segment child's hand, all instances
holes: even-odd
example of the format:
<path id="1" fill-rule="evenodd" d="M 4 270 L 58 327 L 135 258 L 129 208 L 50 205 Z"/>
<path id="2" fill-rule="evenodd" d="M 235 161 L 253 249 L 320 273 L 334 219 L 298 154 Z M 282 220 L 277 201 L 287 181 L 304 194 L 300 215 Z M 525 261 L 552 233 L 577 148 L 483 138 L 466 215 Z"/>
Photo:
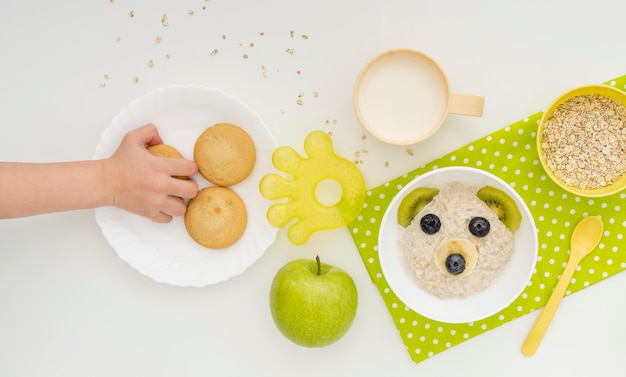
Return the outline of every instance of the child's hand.
<path id="1" fill-rule="evenodd" d="M 145 147 L 162 143 L 156 127 L 150 123 L 126 134 L 115 153 L 104 163 L 105 187 L 107 204 L 116 206 L 160 223 L 170 222 L 173 216 L 179 216 L 185 214 L 186 206 L 182 198 L 192 198 L 196 196 L 198 190 L 197 183 L 191 179 L 185 180 L 173 178 L 173 176 L 191 176 L 197 172 L 197 164 L 193 161 L 184 159 L 155 157 Z"/>

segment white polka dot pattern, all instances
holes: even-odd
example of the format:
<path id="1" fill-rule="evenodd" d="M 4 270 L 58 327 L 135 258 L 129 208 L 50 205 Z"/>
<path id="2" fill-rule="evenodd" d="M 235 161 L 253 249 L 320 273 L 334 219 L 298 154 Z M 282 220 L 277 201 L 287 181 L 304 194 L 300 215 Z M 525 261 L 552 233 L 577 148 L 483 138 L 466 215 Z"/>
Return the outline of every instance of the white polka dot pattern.
<path id="1" fill-rule="evenodd" d="M 565 295 L 576 292 L 626 269 L 626 249 L 623 241 L 626 230 L 626 222 L 622 209 L 626 193 L 622 192 L 603 198 L 586 198 L 567 193 L 548 178 L 539 161 L 535 144 L 536 131 L 543 112 L 540 112 L 475 141 L 424 166 L 373 189 L 368 191 L 362 212 L 348 227 L 373 282 L 377 286 L 413 361 L 417 363 L 476 336 L 522 316 L 545 305 L 567 262 L 569 254 L 569 240 L 571 232 L 580 219 L 589 215 L 598 215 L 604 220 L 605 232 L 600 244 L 591 256 L 584 259 L 576 271 Z M 377 242 L 379 225 L 385 210 L 396 193 L 415 177 L 425 172 L 444 166 L 467 166 L 483 169 L 498 176 L 515 188 L 529 207 L 538 228 L 539 254 L 535 272 L 525 290 L 509 307 L 494 315 L 478 322 L 463 324 L 448 324 L 431 320 L 411 310 L 402 303 L 389 287 L 382 272 L 377 255 Z M 626 89 L 626 75 L 607 83 L 622 89 Z"/>

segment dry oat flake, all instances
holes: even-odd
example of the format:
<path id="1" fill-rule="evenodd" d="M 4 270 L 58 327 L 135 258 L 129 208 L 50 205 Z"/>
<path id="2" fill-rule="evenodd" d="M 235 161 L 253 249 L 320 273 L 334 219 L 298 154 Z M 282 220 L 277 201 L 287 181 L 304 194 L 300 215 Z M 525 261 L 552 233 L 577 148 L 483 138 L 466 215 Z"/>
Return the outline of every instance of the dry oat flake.
<path id="1" fill-rule="evenodd" d="M 569 185 L 582 189 L 595 189 L 603 187 L 612 183 L 624 174 L 626 170 L 626 108 L 618 101 L 601 95 L 580 95 L 572 98 L 559 105 L 551 116 L 546 120 L 542 134 L 542 146 L 546 162 L 557 177 Z"/>

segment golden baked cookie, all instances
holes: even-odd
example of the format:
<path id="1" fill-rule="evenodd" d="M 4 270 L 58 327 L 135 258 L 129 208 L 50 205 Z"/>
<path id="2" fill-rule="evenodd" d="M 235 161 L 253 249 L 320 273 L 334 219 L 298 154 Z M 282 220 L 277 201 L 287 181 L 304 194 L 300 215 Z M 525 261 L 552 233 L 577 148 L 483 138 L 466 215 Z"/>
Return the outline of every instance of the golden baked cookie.
<path id="1" fill-rule="evenodd" d="M 201 189 L 196 196 L 189 201 L 184 218 L 185 225 L 189 234 L 197 243 L 208 248 L 216 249 L 225 248 L 233 244 L 241 238 L 247 226 L 247 213 L 245 205 L 239 195 L 229 188 L 217 186 Z"/>
<path id="2" fill-rule="evenodd" d="M 220 123 L 206 129 L 197 139 L 194 149 L 194 159 L 198 165 L 198 169 L 201 175 L 209 181 L 220 186 L 231 186 L 244 180 L 252 171 L 256 161 L 256 151 L 254 143 L 248 134 L 241 127 L 226 123 Z"/>
<path id="3" fill-rule="evenodd" d="M 167 144 L 154 144 L 156 145 L 151 145 L 147 147 L 148 151 L 154 155 L 159 157 L 174 158 L 183 158 L 182 154 L 175 148 Z"/>
<path id="4" fill-rule="evenodd" d="M 147 149 L 151 154 L 158 157 L 171 158 L 183 158 L 182 154 L 175 148 L 169 145 L 161 143 L 163 144 L 159 144 L 148 146 Z M 175 176 L 175 178 L 182 179 L 189 179 L 185 176 Z"/>

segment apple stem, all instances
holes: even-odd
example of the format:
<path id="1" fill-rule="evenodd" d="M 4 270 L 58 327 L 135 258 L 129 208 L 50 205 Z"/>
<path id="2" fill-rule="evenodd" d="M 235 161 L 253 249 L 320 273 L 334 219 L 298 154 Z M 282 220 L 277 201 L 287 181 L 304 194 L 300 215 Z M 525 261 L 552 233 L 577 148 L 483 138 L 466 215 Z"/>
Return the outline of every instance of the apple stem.
<path id="1" fill-rule="evenodd" d="M 317 275 L 320 276 L 321 274 L 321 263 L 319 255 L 316 256 L 317 268 Z"/>

